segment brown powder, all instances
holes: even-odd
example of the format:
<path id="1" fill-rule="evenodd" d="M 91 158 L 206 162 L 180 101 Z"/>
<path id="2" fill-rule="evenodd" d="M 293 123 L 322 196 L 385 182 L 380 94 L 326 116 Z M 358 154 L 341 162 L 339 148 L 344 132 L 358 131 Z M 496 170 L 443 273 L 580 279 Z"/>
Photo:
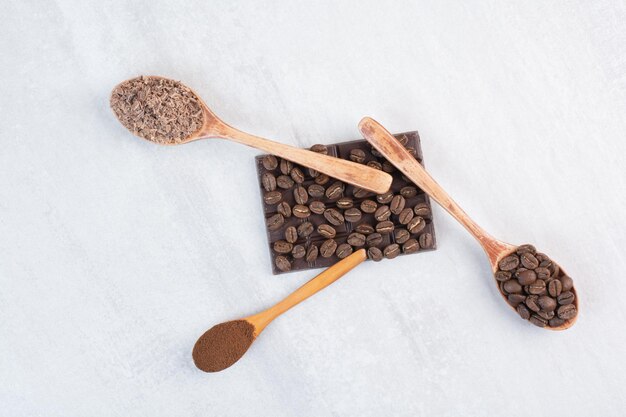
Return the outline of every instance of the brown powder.
<path id="1" fill-rule="evenodd" d="M 128 129 L 136 135 L 154 142 L 162 144 L 173 144 L 182 142 L 200 129 L 203 123 L 203 114 L 199 98 L 187 87 L 176 81 L 157 77 L 141 76 L 121 83 L 113 90 L 110 99 L 110 106 L 121 123 Z"/>
<path id="2" fill-rule="evenodd" d="M 206 372 L 215 372 L 223 370 L 229 367 L 239 360 L 245 353 L 254 340 L 254 326 L 250 323 L 244 320 L 236 320 L 219 324 L 211 328 L 200 337 L 194 346 L 192 355 L 195 365 L 200 369 Z"/>

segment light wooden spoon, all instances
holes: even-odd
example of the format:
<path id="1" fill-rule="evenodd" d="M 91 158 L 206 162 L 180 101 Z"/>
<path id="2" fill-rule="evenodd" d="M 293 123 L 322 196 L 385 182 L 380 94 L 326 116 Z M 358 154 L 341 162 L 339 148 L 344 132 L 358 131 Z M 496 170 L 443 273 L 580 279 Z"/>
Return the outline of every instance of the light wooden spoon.
<path id="1" fill-rule="evenodd" d="M 478 241 L 486 253 L 494 274 L 498 269 L 498 264 L 500 260 L 514 252 L 518 247 L 499 240 L 491 236 L 468 216 L 458 205 L 426 171 L 408 151 L 381 125 L 376 121 L 366 116 L 359 122 L 359 128 L 362 134 L 368 141 L 375 148 L 391 163 L 439 204 L 460 223 L 464 226 L 469 233 Z M 544 327 L 551 330 L 563 330 L 573 326 L 578 316 L 579 307 L 577 290 L 571 289 L 575 296 L 574 303 L 576 307 L 576 315 L 558 327 Z M 509 306 L 508 302 L 501 291 L 501 294 Z"/>
<path id="2" fill-rule="evenodd" d="M 206 331 L 196 342 L 192 354 L 194 362 L 198 368 L 206 372 L 218 372 L 231 366 L 241 358 L 263 330 L 276 318 L 291 308 L 325 288 L 340 278 L 345 274 L 364 261 L 367 257 L 365 249 L 360 249 L 327 269 L 306 283 L 277 304 L 257 314 L 240 319 L 219 324 Z"/>
<path id="3" fill-rule="evenodd" d="M 226 139 L 258 149 L 310 168 L 359 187 L 381 194 L 389 190 L 393 178 L 387 173 L 353 162 L 286 145 L 246 133 L 230 126 L 217 117 L 204 102 L 197 93 L 190 89 L 202 107 L 203 122 L 202 126 L 192 134 L 181 141 L 163 142 L 154 141 L 154 143 L 169 145 L 183 144 L 202 139 L 217 138 Z M 167 80 L 163 77 L 153 76 L 144 76 L 145 79 Z M 118 84 L 113 91 L 117 91 L 119 86 L 137 79 L 131 79 Z M 180 85 L 184 85 L 175 81 L 170 80 Z"/>

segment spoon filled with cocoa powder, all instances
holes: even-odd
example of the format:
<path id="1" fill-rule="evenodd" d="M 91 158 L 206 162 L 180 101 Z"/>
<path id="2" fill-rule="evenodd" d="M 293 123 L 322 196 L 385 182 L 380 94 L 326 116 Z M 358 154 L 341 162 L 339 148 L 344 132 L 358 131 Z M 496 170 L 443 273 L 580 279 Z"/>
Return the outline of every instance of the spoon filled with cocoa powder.
<path id="1" fill-rule="evenodd" d="M 563 330 L 572 326 L 577 319 L 579 307 L 578 298 L 572 279 L 559 265 L 546 255 L 537 251 L 535 247 L 528 244 L 517 246 L 500 241 L 490 235 L 469 217 L 403 146 L 381 124 L 366 116 L 359 124 L 359 129 L 368 142 L 399 170 L 444 208 L 450 214 L 478 241 L 488 256 L 496 283 L 503 298 L 524 319 L 539 327 L 554 330 Z"/>
<path id="2" fill-rule="evenodd" d="M 113 89 L 110 99 L 110 106 L 121 124 L 134 134 L 151 142 L 163 145 L 178 145 L 201 139 L 216 138 L 226 139 L 259 149 L 357 186 L 380 194 L 386 192 L 391 186 L 392 178 L 388 173 L 357 163 L 290 146 L 245 133 L 228 125 L 216 116 L 193 90 L 178 81 L 156 76 L 141 76 L 121 82 Z"/>
<path id="3" fill-rule="evenodd" d="M 226 322 L 213 326 L 200 337 L 195 344 L 192 354 L 195 365 L 201 370 L 207 372 L 216 372 L 221 371 L 231 366 L 241 358 L 263 330 L 270 323 L 277 317 L 301 302 L 330 285 L 365 260 L 367 256 L 365 249 L 360 249 L 327 269 L 306 283 L 277 304 L 257 314 L 240 319 Z"/>

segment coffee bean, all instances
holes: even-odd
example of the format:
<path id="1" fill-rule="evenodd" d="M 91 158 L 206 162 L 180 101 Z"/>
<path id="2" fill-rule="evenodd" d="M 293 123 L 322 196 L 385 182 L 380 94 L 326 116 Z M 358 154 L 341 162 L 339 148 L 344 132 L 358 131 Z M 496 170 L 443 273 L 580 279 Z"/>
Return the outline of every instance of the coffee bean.
<path id="1" fill-rule="evenodd" d="M 311 197 L 316 198 L 324 197 L 325 191 L 324 187 L 318 184 L 313 184 L 308 187 L 308 193 Z"/>
<path id="2" fill-rule="evenodd" d="M 310 177 L 314 178 L 321 174 L 317 171 L 311 168 L 308 168 L 307 170 Z"/>
<path id="3" fill-rule="evenodd" d="M 401 252 L 400 247 L 398 244 L 394 243 L 385 247 L 383 252 L 384 256 L 388 259 L 393 259 L 398 256 Z"/>
<path id="4" fill-rule="evenodd" d="M 349 244 L 345 243 L 343 243 L 338 246 L 336 250 L 336 254 L 339 259 L 343 259 L 353 253 L 353 249 L 352 248 Z"/>
<path id="5" fill-rule="evenodd" d="M 365 200 L 361 203 L 360 207 L 363 212 L 368 213 L 370 214 L 375 212 L 378 206 L 376 202 L 372 200 Z"/>
<path id="6" fill-rule="evenodd" d="M 560 268 L 559 265 L 553 262 L 548 268 L 550 270 L 552 278 L 553 277 L 558 277 L 560 272 Z"/>
<path id="7" fill-rule="evenodd" d="M 389 221 L 383 221 L 376 224 L 376 231 L 379 233 L 384 234 L 388 234 L 394 231 L 394 226 L 393 222 Z"/>
<path id="8" fill-rule="evenodd" d="M 374 261 L 374 262 L 378 262 L 382 260 L 383 258 L 383 254 L 381 250 L 379 248 L 375 247 L 371 247 L 367 250 L 368 258 L 370 259 Z"/>
<path id="9" fill-rule="evenodd" d="M 319 201 L 314 201 L 309 204 L 309 208 L 312 213 L 319 214 L 323 214 L 326 208 L 325 204 L 323 202 Z"/>
<path id="10" fill-rule="evenodd" d="M 366 156 L 366 155 L 364 151 L 360 149 L 352 149 L 349 156 L 350 160 L 355 161 L 353 162 L 361 163 L 365 162 Z"/>
<path id="11" fill-rule="evenodd" d="M 403 253 L 408 254 L 417 252 L 420 249 L 418 241 L 415 239 L 409 239 L 403 244 L 402 249 Z"/>
<path id="12" fill-rule="evenodd" d="M 369 235 L 368 235 L 366 239 L 366 244 L 369 246 L 378 246 L 383 242 L 383 238 L 381 234 L 379 233 L 373 233 Z"/>
<path id="13" fill-rule="evenodd" d="M 266 192 L 264 196 L 264 202 L 269 205 L 273 205 L 276 204 L 282 200 L 282 195 L 280 191 L 269 191 L 271 192 Z"/>
<path id="14" fill-rule="evenodd" d="M 573 292 L 569 291 L 565 291 L 560 294 L 557 298 L 558 304 L 560 305 L 564 305 L 571 304 L 575 301 L 575 296 Z"/>
<path id="15" fill-rule="evenodd" d="M 355 229 L 356 231 L 365 235 L 369 235 L 375 232 L 374 228 L 371 224 L 367 223 L 362 223 L 358 225 L 357 225 Z"/>
<path id="16" fill-rule="evenodd" d="M 407 229 L 410 233 L 415 234 L 419 233 L 420 232 L 425 228 L 426 224 L 423 218 L 418 216 L 412 219 L 407 225 Z"/>
<path id="17" fill-rule="evenodd" d="M 530 312 L 527 307 L 523 304 L 519 304 L 516 309 L 517 313 L 519 314 L 522 319 L 527 320 L 530 318 Z"/>
<path id="18" fill-rule="evenodd" d="M 390 203 L 390 207 L 391 213 L 398 215 L 404 209 L 406 201 L 405 201 L 404 197 L 400 195 L 395 195 Z"/>
<path id="19" fill-rule="evenodd" d="M 526 297 L 525 303 L 528 308 L 532 311 L 537 312 L 541 310 L 541 308 L 538 303 L 539 296 L 535 295 L 530 295 Z"/>
<path id="20" fill-rule="evenodd" d="M 289 189 L 294 186 L 294 182 L 289 176 L 283 175 L 281 175 L 277 177 L 276 182 L 278 187 L 284 189 Z"/>
<path id="21" fill-rule="evenodd" d="M 412 186 L 405 186 L 400 190 L 400 194 L 407 199 L 411 198 L 416 196 L 418 191 L 416 187 Z"/>
<path id="22" fill-rule="evenodd" d="M 272 174 L 268 172 L 265 172 L 262 176 L 261 180 L 264 189 L 269 192 L 275 190 L 277 185 L 276 181 L 276 177 Z"/>
<path id="23" fill-rule="evenodd" d="M 371 192 L 363 188 L 359 187 L 354 187 L 352 193 L 352 195 L 356 198 L 361 199 L 359 198 L 364 198 L 370 195 L 372 193 Z"/>
<path id="24" fill-rule="evenodd" d="M 530 269 L 534 269 L 538 267 L 539 266 L 539 262 L 535 256 L 531 253 L 527 252 L 520 255 L 520 260 L 522 265 L 526 268 Z"/>
<path id="25" fill-rule="evenodd" d="M 499 261 L 498 265 L 499 269 L 505 271 L 509 271 L 513 270 L 518 267 L 519 263 L 519 258 L 515 255 L 510 255 L 506 257 Z"/>
<path id="26" fill-rule="evenodd" d="M 530 294 L 541 295 L 545 293 L 546 293 L 546 288 L 545 281 L 541 280 L 537 280 L 530 284 L 528 286 L 527 292 Z"/>
<path id="27" fill-rule="evenodd" d="M 515 307 L 524 302 L 526 298 L 526 296 L 522 294 L 511 294 L 507 296 L 508 303 L 512 306 Z"/>
<path id="28" fill-rule="evenodd" d="M 395 167 L 389 161 L 385 160 L 382 163 L 382 169 L 384 172 L 391 173 L 395 170 Z"/>
<path id="29" fill-rule="evenodd" d="M 290 226 L 285 229 L 285 240 L 290 243 L 293 243 L 297 241 L 298 235 L 296 227 L 292 226 Z"/>
<path id="30" fill-rule="evenodd" d="M 562 291 L 568 291 L 572 289 L 573 287 L 573 281 L 570 277 L 565 275 L 560 278 L 559 279 L 562 285 Z"/>
<path id="31" fill-rule="evenodd" d="M 295 245 L 292 251 L 292 255 L 294 259 L 300 259 L 304 257 L 306 253 L 306 251 L 303 245 Z"/>
<path id="32" fill-rule="evenodd" d="M 276 169 L 278 165 L 278 161 L 276 157 L 272 155 L 267 155 L 262 158 L 262 164 L 265 169 L 269 171 Z"/>
<path id="33" fill-rule="evenodd" d="M 357 208 L 349 208 L 351 209 L 347 209 L 344 213 L 344 216 L 345 220 L 351 223 L 355 223 L 361 220 L 362 216 L 362 215 L 361 211 Z"/>
<path id="34" fill-rule="evenodd" d="M 348 197 L 343 197 L 336 201 L 336 206 L 341 209 L 348 209 L 353 207 L 354 205 L 352 198 Z"/>
<path id="35" fill-rule="evenodd" d="M 294 189 L 293 194 L 296 203 L 300 205 L 305 205 L 308 201 L 308 194 L 304 187 L 303 188 L 300 184 Z"/>
<path id="36" fill-rule="evenodd" d="M 555 317 L 549 320 L 549 326 L 552 327 L 558 327 L 565 323 L 565 320 L 561 319 L 557 317 Z"/>
<path id="37" fill-rule="evenodd" d="M 394 195 L 392 191 L 388 191 L 388 192 L 381 194 L 380 194 L 376 196 L 376 200 L 381 204 L 386 204 L 390 203 L 394 196 Z"/>
<path id="38" fill-rule="evenodd" d="M 561 294 L 562 290 L 562 286 L 561 282 L 557 279 L 554 279 L 549 283 L 548 288 L 548 293 L 553 297 L 557 297 Z"/>
<path id="39" fill-rule="evenodd" d="M 304 175 L 301 169 L 297 167 L 295 167 L 291 170 L 290 175 L 291 177 L 295 183 L 300 184 L 304 182 Z"/>
<path id="40" fill-rule="evenodd" d="M 365 245 L 366 240 L 366 236 L 363 234 L 357 232 L 353 232 L 348 236 L 347 241 L 349 244 L 355 247 L 360 247 L 364 245 Z"/>
<path id="41" fill-rule="evenodd" d="M 287 218 L 291 217 L 292 213 L 292 212 L 291 208 L 287 202 L 281 201 L 277 206 L 277 212 L 281 214 L 286 218 Z"/>
<path id="42" fill-rule="evenodd" d="M 414 215 L 412 209 L 410 208 L 405 208 L 400 212 L 398 216 L 398 220 L 401 224 L 405 225 L 409 223 L 412 219 Z"/>
<path id="43" fill-rule="evenodd" d="M 377 150 L 373 147 L 371 149 L 372 156 L 373 155 L 379 158 L 383 157 L 383 155 Z"/>
<path id="44" fill-rule="evenodd" d="M 297 235 L 300 237 L 305 238 L 312 234 L 315 228 L 314 228 L 313 224 L 308 221 L 304 222 L 298 226 L 297 231 Z"/>
<path id="45" fill-rule="evenodd" d="M 282 254 L 286 254 L 291 252 L 293 248 L 293 244 L 283 240 L 279 240 L 274 243 L 273 247 L 275 252 Z"/>
<path id="46" fill-rule="evenodd" d="M 387 205 L 381 205 L 376 211 L 374 215 L 375 219 L 380 222 L 381 221 L 383 221 L 388 220 L 391 215 L 391 211 Z"/>
<path id="47" fill-rule="evenodd" d="M 287 272 L 291 270 L 291 264 L 287 257 L 280 255 L 275 257 L 275 264 L 278 269 L 283 272 Z"/>
<path id="48" fill-rule="evenodd" d="M 526 253 L 536 254 L 536 249 L 533 245 L 527 244 L 519 246 L 516 250 L 516 254 L 519 255 Z M 546 259 L 548 257 L 544 255 L 543 255 Z"/>
<path id="49" fill-rule="evenodd" d="M 502 286 L 503 290 L 508 294 L 515 294 L 523 292 L 522 291 L 522 287 L 516 280 L 512 279 L 511 280 L 505 281 Z"/>
<path id="50" fill-rule="evenodd" d="M 316 261 L 318 257 L 319 250 L 317 246 L 315 245 L 311 245 L 307 250 L 305 259 L 308 263 L 312 263 Z"/>
<path id="51" fill-rule="evenodd" d="M 315 184 L 322 185 L 324 185 L 328 183 L 330 179 L 330 178 L 328 175 L 321 173 L 316 177 L 314 179 Z"/>
<path id="52" fill-rule="evenodd" d="M 269 230 L 272 231 L 278 230 L 284 223 L 284 216 L 279 213 L 272 216 L 266 220 L 266 223 Z"/>
<path id="53" fill-rule="evenodd" d="M 328 239 L 333 238 L 336 236 L 336 230 L 331 226 L 327 224 L 322 224 L 317 227 L 317 232 L 322 236 Z"/>
<path id="54" fill-rule="evenodd" d="M 397 140 L 404 146 L 406 146 L 407 145 L 409 140 L 408 137 L 404 134 L 400 134 L 402 135 L 395 136 L 396 140 Z"/>
<path id="55" fill-rule="evenodd" d="M 310 209 L 306 206 L 302 205 L 296 205 L 292 208 L 292 212 L 295 217 L 300 218 L 305 218 L 309 217 L 311 213 Z"/>
<path id="56" fill-rule="evenodd" d="M 288 175 L 290 174 L 292 169 L 293 169 L 293 163 L 290 161 L 283 159 L 281 159 L 280 164 L 280 170 L 283 175 Z"/>
<path id="57" fill-rule="evenodd" d="M 382 170 L 382 164 L 381 164 L 377 161 L 369 161 L 368 163 L 367 161 L 367 166 L 378 170 Z"/>
<path id="58" fill-rule="evenodd" d="M 557 313 L 558 318 L 565 320 L 567 320 L 571 319 L 575 317 L 577 313 L 577 310 L 574 304 L 568 304 L 566 305 L 562 305 L 562 306 L 558 308 Z"/>
<path id="59" fill-rule="evenodd" d="M 434 243 L 433 237 L 431 233 L 424 233 L 420 235 L 418 241 L 419 239 L 420 246 L 421 248 L 426 249 L 432 248 Z"/>
<path id="60" fill-rule="evenodd" d="M 331 208 L 330 209 L 326 209 L 323 214 L 327 221 L 332 224 L 332 225 L 337 226 L 344 224 L 344 217 L 338 210 Z"/>
<path id="61" fill-rule="evenodd" d="M 541 310 L 536 314 L 543 318 L 547 320 L 549 320 L 555 317 L 555 313 L 553 310 L 549 311 Z"/>
<path id="62" fill-rule="evenodd" d="M 515 275 L 519 282 L 522 286 L 529 285 L 533 283 L 537 280 L 537 276 L 535 272 L 533 270 L 525 269 L 519 269 L 516 273 Z"/>
<path id="63" fill-rule="evenodd" d="M 328 258 L 332 256 L 335 252 L 337 248 L 337 242 L 333 239 L 327 239 L 327 240 L 323 242 L 320 248 L 320 255 L 325 258 Z"/>
<path id="64" fill-rule="evenodd" d="M 539 327 L 544 327 L 546 326 L 548 321 L 537 314 L 533 314 L 530 318 L 529 321 L 533 324 Z"/>
<path id="65" fill-rule="evenodd" d="M 308 149 L 314 152 L 326 155 L 328 154 L 328 148 L 326 145 L 320 144 L 316 144 L 312 146 Z"/>
<path id="66" fill-rule="evenodd" d="M 538 279 L 547 280 L 550 276 L 550 272 L 547 268 L 541 267 L 536 267 L 535 270 Z"/>
<path id="67" fill-rule="evenodd" d="M 538 305 L 540 306 L 542 310 L 547 311 L 552 311 L 556 309 L 557 305 L 557 303 L 554 298 L 549 297 L 549 296 L 544 295 L 538 298 Z"/>
<path id="68" fill-rule="evenodd" d="M 512 275 L 512 273 L 508 271 L 497 271 L 495 274 L 495 279 L 498 281 L 503 282 L 508 280 L 511 279 Z"/>
<path id="69" fill-rule="evenodd" d="M 431 212 L 430 208 L 428 204 L 423 202 L 424 203 L 419 203 L 415 205 L 414 210 L 415 215 L 425 218 L 427 218 L 431 216 Z"/>
<path id="70" fill-rule="evenodd" d="M 396 243 L 403 244 L 409 240 L 410 238 L 410 233 L 405 229 L 395 229 L 394 232 L 394 239 Z"/>
<path id="71" fill-rule="evenodd" d="M 407 152 L 410 154 L 415 158 L 417 153 L 416 149 L 412 147 L 406 147 Z"/>
<path id="72" fill-rule="evenodd" d="M 326 189 L 326 193 L 325 194 L 328 199 L 333 200 L 340 198 L 344 190 L 344 185 L 341 181 L 336 181 Z"/>

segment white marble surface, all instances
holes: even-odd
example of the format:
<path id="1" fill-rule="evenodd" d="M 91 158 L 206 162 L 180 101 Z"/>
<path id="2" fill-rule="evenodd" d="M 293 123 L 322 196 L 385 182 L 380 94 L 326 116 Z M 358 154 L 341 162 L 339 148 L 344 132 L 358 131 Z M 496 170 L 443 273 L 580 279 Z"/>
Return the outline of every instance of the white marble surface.
<path id="1" fill-rule="evenodd" d="M 0 416 L 434 416 L 620 416 L 626 408 L 625 308 L 626 186 L 626 4 L 621 1 L 500 2 L 410 1 L 291 2 L 2 0 L 0 7 Z M 363 266 L 272 324 L 240 363 L 223 373 L 208 375 L 195 370 L 189 353 L 196 338 L 214 323 L 252 313 L 273 303 L 313 276 L 311 271 L 275 277 L 270 271 L 254 173 L 254 150 L 225 142 L 200 142 L 176 148 L 158 147 L 130 136 L 116 121 L 107 107 L 109 90 L 120 80 L 143 73 L 159 74 L 183 80 L 198 91 L 222 118 L 244 130 L 299 146 L 356 138 L 359 118 L 372 115 L 394 131 L 420 129 L 427 167 L 468 212 L 496 236 L 516 243 L 533 242 L 568 267 L 581 295 L 581 316 L 574 329 L 558 334 L 541 331 L 519 320 L 502 302 L 490 278 L 486 259 L 477 244 L 440 209 L 435 212 L 439 251 Z"/>

